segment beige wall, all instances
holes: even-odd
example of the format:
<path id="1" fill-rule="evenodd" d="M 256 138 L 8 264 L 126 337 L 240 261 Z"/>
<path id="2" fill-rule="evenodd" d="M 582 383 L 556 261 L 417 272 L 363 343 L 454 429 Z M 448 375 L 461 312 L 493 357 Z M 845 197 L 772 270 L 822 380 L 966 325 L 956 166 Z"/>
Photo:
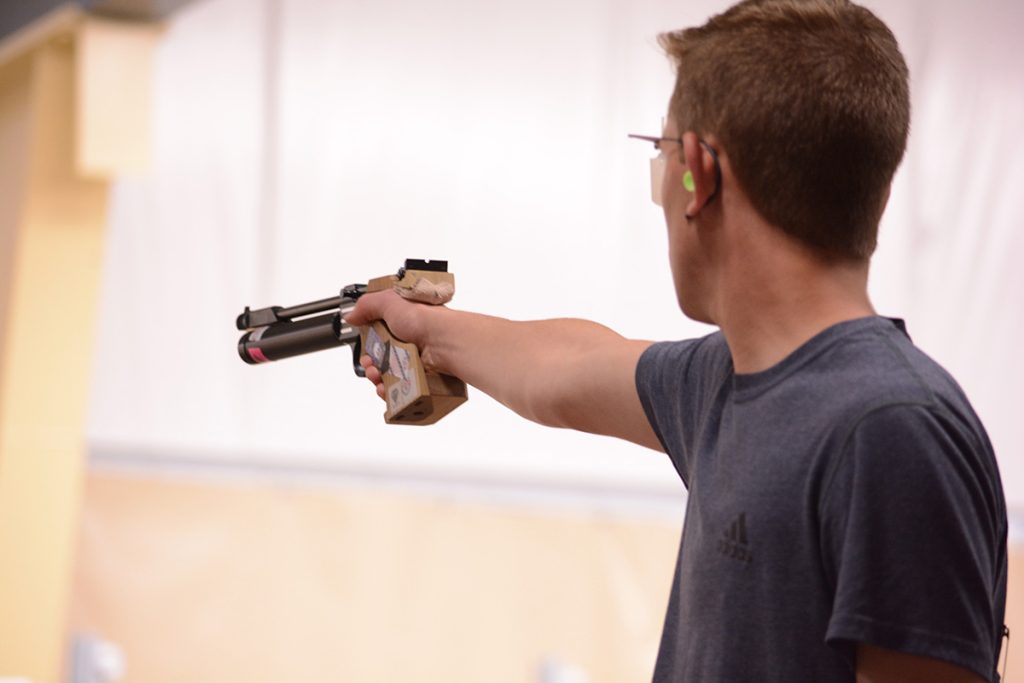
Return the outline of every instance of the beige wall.
<path id="1" fill-rule="evenodd" d="M 119 643 L 127 656 L 127 683 L 373 682 L 378 681 L 525 683 L 536 680 L 539 663 L 549 655 L 585 669 L 592 683 L 650 680 L 680 531 L 674 523 L 611 519 L 596 515 L 542 513 L 419 496 L 254 484 L 204 483 L 95 472 L 88 476 L 76 582 L 74 627 Z M 1012 555 L 1007 623 L 1024 630 L 1024 555 Z"/>
<path id="2" fill-rule="evenodd" d="M 88 475 L 77 573 L 74 626 L 119 643 L 127 656 L 127 683 L 225 683 L 410 681 L 520 683 L 535 681 L 542 659 L 550 656 L 586 669 L 592 683 L 650 680 L 679 536 L 675 524 L 615 520 L 593 515 L 549 514 L 427 497 L 338 490 L 306 490 L 270 485 L 223 485 L 95 473 Z"/>

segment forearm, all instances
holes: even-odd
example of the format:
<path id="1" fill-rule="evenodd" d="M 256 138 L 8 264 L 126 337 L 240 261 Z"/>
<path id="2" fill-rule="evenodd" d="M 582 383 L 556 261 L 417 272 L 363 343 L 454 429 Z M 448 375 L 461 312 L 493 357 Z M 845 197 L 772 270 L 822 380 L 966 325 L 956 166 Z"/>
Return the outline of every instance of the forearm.
<path id="1" fill-rule="evenodd" d="M 581 375 L 589 364 L 589 357 L 607 345 L 626 342 L 621 336 L 608 328 L 593 322 L 575 319 L 560 319 L 522 322 L 443 308 L 429 310 L 425 322 L 422 347 L 424 363 L 430 368 L 456 376 L 491 396 L 524 417 L 546 425 L 581 428 L 572 422 L 571 416 L 575 411 L 573 403 L 584 398 L 579 395 L 587 389 Z"/>

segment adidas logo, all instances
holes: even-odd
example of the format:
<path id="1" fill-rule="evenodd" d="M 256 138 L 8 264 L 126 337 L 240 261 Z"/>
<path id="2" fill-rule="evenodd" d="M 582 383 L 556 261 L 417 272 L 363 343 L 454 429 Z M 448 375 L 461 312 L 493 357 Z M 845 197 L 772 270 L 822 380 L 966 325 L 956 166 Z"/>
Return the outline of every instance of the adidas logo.
<path id="1" fill-rule="evenodd" d="M 718 549 L 719 553 L 731 559 L 747 564 L 751 564 L 753 556 L 749 548 L 744 511 L 736 518 L 718 541 Z"/>

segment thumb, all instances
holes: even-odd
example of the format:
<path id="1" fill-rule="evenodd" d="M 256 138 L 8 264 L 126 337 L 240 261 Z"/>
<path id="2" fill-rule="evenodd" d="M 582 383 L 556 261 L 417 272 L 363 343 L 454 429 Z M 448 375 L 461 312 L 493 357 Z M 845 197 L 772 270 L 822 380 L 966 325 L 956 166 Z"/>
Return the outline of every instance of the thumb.
<path id="1" fill-rule="evenodd" d="M 388 292 L 374 292 L 376 293 L 365 294 L 359 297 L 355 307 L 344 316 L 344 320 L 347 324 L 359 326 L 365 325 L 377 320 L 383 319 L 385 312 Z"/>

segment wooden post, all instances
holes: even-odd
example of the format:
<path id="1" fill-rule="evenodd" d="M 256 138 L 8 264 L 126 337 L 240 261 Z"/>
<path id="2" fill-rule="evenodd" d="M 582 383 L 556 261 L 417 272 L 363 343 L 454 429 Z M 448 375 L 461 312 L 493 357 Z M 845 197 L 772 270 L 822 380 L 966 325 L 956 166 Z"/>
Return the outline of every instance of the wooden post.
<path id="1" fill-rule="evenodd" d="M 65 13 L 49 32 L 33 25 L 31 45 L 21 45 L 16 54 L 0 49 L 0 218 L 0 677 L 24 677 L 35 683 L 58 683 L 62 678 L 62 665 L 67 646 L 66 626 L 82 477 L 85 464 L 85 423 L 101 265 L 109 179 L 123 160 L 134 169 L 148 152 L 148 97 L 139 98 L 135 89 L 149 90 L 148 74 L 157 34 L 150 25 L 114 24 Z M 131 68 L 109 77 L 110 54 L 134 60 Z M 118 107 L 122 88 L 132 92 L 127 108 Z M 119 138 L 103 133 L 113 127 L 127 133 Z"/>

